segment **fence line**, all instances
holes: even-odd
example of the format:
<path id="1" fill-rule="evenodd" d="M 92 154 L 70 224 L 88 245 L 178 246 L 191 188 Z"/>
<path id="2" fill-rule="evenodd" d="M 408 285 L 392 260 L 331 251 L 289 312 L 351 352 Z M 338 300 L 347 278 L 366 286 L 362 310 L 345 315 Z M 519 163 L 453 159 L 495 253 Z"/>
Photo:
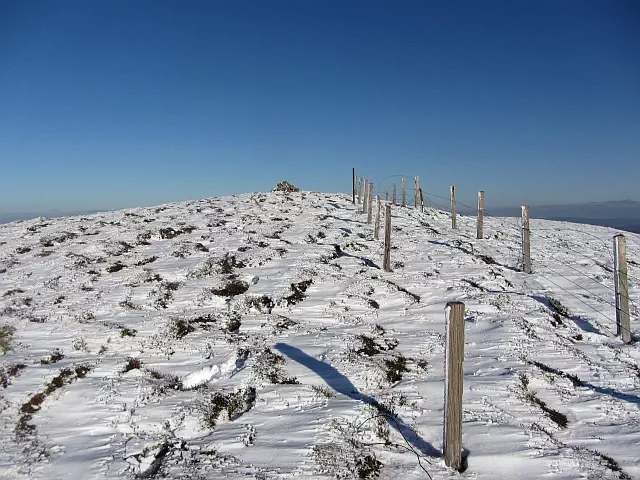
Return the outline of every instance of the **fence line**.
<path id="1" fill-rule="evenodd" d="M 503 222 L 510 223 L 519 230 L 521 230 L 520 217 L 506 217 L 487 214 L 485 209 L 485 216 L 502 220 Z M 609 250 L 608 244 L 602 239 L 588 232 L 575 229 L 562 229 L 562 231 L 571 231 L 590 236 L 591 237 L 597 240 L 606 247 L 606 251 L 610 253 L 612 262 L 613 264 L 613 252 Z M 591 260 L 596 264 L 601 264 L 598 260 L 588 256 L 579 251 L 566 246 L 565 248 L 575 254 Z M 532 232 L 532 237 L 536 237 L 536 232 L 543 232 L 548 231 L 557 233 L 559 229 L 542 228 L 536 227 Z M 447 206 L 433 202 L 434 205 L 438 206 L 441 210 L 451 213 L 450 209 Z M 459 202 L 456 203 L 470 209 L 474 208 Z M 639 280 L 632 276 L 628 277 L 640 282 Z M 509 218 L 514 218 L 513 223 L 508 220 Z M 427 196 L 432 196 L 434 194 L 426 193 Z M 439 198 L 446 199 L 446 197 L 437 197 Z M 532 248 L 537 250 L 537 248 L 533 247 Z"/>
<path id="2" fill-rule="evenodd" d="M 491 215 L 487 215 L 485 209 L 485 216 L 493 218 L 500 219 L 503 223 L 512 224 L 519 232 L 521 229 L 520 218 L 516 217 L 512 223 L 508 219 L 513 217 L 503 217 Z M 574 254 L 590 260 L 596 264 L 600 264 L 599 261 L 579 251 L 566 246 L 565 248 Z M 608 245 L 600 238 L 588 232 L 575 229 L 562 229 L 568 231 L 573 231 L 578 233 L 585 234 L 597 240 L 607 247 L 608 252 Z M 537 228 L 532 232 L 532 236 L 535 238 L 535 232 L 543 231 L 548 231 L 557 233 L 559 229 Z M 444 205 L 435 202 L 431 202 L 445 212 L 451 213 L 450 208 Z M 640 281 L 631 275 L 628 277 L 640 282 Z M 458 202 L 457 203 L 468 208 L 473 208 Z M 541 251 L 537 247 L 532 248 L 539 252 Z M 612 264 L 613 262 L 613 253 L 609 252 L 612 256 Z M 428 196 L 433 194 L 427 193 Z M 446 197 L 438 197 L 443 199 Z M 559 259 L 558 263 L 562 263 Z"/>
<path id="3" fill-rule="evenodd" d="M 574 271 L 579 278 L 584 278 L 607 290 L 615 293 L 615 289 L 605 284 L 593 275 L 582 271 L 570 264 L 546 253 L 537 247 L 532 247 L 533 253 L 537 255 L 533 263 L 539 263 L 547 270 L 576 286 L 581 290 L 589 294 L 596 300 L 604 304 L 617 308 L 616 304 L 601 297 L 601 295 L 596 293 L 550 267 L 549 263 L 556 262 Z M 531 232 L 533 239 L 541 232 L 552 232 L 556 234 L 567 231 L 576 232 L 591 237 L 605 246 L 604 251 L 611 256 L 612 267 L 566 244 L 561 247 L 574 255 L 582 257 L 602 268 L 609 274 L 615 276 L 615 258 L 609 244 L 599 237 L 589 232 L 580 229 L 537 227 Z M 422 205 L 428 202 L 428 208 L 436 208 L 455 216 L 455 210 L 432 199 L 436 198 L 451 202 L 452 199 L 422 190 L 418 198 L 418 187 L 412 191 L 414 199 L 420 198 Z M 502 228 L 515 228 L 517 233 L 523 235 L 521 217 L 509 217 L 494 215 L 483 208 L 482 213 L 485 217 L 499 219 Z M 458 237 L 457 241 L 466 241 L 471 247 L 471 251 L 477 248 L 487 253 L 490 258 L 494 257 L 496 252 L 490 252 L 479 238 L 475 243 L 471 241 L 471 237 L 453 226 L 448 233 Z M 618 323 L 600 310 L 587 303 L 576 294 L 562 287 L 536 269 L 536 274 L 570 295 L 612 323 Z M 631 299 L 628 288 L 624 287 L 622 294 L 628 300 L 633 308 L 633 312 L 636 316 L 640 307 Z M 402 177 L 404 185 L 407 178 L 416 178 L 409 175 L 393 175 L 387 177 L 377 184 L 380 188 L 387 179 L 398 177 Z M 456 201 L 456 204 L 479 214 L 481 210 L 475 207 Z M 519 257 L 516 261 L 517 266 L 521 266 L 520 262 L 524 253 L 521 242 Z M 415 199 L 413 209 L 419 216 L 430 212 L 421 213 Z M 640 283 L 640 279 L 630 274 L 627 269 L 627 278 Z M 598 326 L 615 336 L 613 332 L 598 322 Z M 640 245 L 630 238 L 630 244 L 640 248 Z M 411 208 L 407 208 L 407 213 L 411 212 Z M 624 327 L 625 332 L 632 333 Z M 406 208 L 410 205 L 402 205 Z M 411 213 L 407 217 L 412 218 Z"/>

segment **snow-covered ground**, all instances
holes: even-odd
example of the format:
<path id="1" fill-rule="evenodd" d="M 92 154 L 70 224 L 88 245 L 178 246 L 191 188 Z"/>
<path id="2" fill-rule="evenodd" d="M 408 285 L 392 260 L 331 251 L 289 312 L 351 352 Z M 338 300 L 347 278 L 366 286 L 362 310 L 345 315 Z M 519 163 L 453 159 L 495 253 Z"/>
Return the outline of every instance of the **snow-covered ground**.
<path id="1" fill-rule="evenodd" d="M 20 222 L 0 226 L 0 340 L 5 350 L 0 378 L 0 479 L 203 478 L 380 478 L 565 479 L 640 478 L 640 346 L 624 344 L 615 336 L 611 229 L 539 220 L 532 220 L 533 275 L 519 273 L 520 233 L 515 219 L 486 218 L 484 240 L 475 240 L 475 218 L 458 217 L 458 230 L 452 230 L 446 212 L 393 208 L 392 274 L 381 271 L 383 247 L 362 213 L 343 195 L 304 192 L 253 194 L 76 217 Z M 445 304 L 452 300 L 466 303 L 463 438 L 466 472 L 449 471 L 442 458 Z M 634 334 L 638 335 L 640 235 L 627 235 Z"/>

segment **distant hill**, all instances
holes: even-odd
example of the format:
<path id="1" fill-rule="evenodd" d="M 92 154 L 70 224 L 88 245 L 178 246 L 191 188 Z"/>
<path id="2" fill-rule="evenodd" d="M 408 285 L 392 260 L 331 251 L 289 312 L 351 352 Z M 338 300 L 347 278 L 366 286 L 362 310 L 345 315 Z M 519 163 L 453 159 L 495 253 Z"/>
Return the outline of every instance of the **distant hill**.
<path id="1" fill-rule="evenodd" d="M 563 221 L 610 227 L 632 232 L 640 233 L 640 202 L 628 200 L 621 201 L 591 202 L 582 204 L 562 205 L 531 206 L 531 218 Z M 521 216 L 520 207 L 507 207 L 487 209 L 487 214 L 498 216 Z"/>
<path id="2" fill-rule="evenodd" d="M 12 213 L 0 213 L 0 224 L 4 224 L 16 221 L 29 220 L 41 217 L 48 218 L 57 218 L 69 216 L 83 215 L 101 212 L 107 210 L 90 210 L 67 212 L 62 212 L 58 210 L 51 210 L 44 212 L 34 212 Z"/>

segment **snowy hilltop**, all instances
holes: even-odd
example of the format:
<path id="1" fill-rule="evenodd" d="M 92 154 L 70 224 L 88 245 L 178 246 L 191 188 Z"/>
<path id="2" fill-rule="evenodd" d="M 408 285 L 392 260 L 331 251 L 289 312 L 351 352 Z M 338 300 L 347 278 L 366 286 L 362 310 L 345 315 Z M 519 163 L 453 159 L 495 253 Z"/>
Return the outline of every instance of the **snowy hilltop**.
<path id="1" fill-rule="evenodd" d="M 0 225 L 0 479 L 208 478 L 245 479 L 327 478 L 386 479 L 591 479 L 640 478 L 640 347 L 637 341 L 625 346 L 616 332 L 612 246 L 614 229 L 531 219 L 533 274 L 520 273 L 521 233 L 516 219 L 484 217 L 485 239 L 476 240 L 475 217 L 460 216 L 453 231 L 448 212 L 392 207 L 391 273 L 382 269 L 383 241 L 374 239 L 373 225 L 349 197 L 339 194 L 275 191 L 72 217 L 33 220 Z M 450 301 L 463 301 L 466 307 L 463 406 L 464 473 L 449 470 L 442 459 L 445 305 Z M 637 339 L 640 296 L 640 235 L 627 234 L 632 326 Z"/>

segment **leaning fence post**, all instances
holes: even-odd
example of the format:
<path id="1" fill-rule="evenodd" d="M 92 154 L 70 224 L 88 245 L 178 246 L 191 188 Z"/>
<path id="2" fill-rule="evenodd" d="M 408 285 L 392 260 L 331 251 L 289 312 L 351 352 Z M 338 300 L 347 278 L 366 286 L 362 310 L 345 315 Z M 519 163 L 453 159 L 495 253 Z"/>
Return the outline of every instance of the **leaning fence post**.
<path id="1" fill-rule="evenodd" d="M 479 191 L 478 196 L 478 201 L 477 224 L 477 239 L 483 239 L 484 237 L 483 229 L 484 221 L 484 191 Z"/>
<path id="2" fill-rule="evenodd" d="M 628 344 L 632 341 L 631 331 L 629 305 L 629 296 L 626 251 L 626 237 L 622 234 L 618 234 L 614 236 L 614 255 L 615 259 L 614 266 L 614 277 L 616 301 L 616 315 L 617 335 L 622 337 L 623 343 Z"/>
<path id="3" fill-rule="evenodd" d="M 419 188 L 420 199 L 421 205 L 421 213 L 424 213 L 424 202 L 423 193 L 421 188 Z"/>
<path id="4" fill-rule="evenodd" d="M 455 229 L 457 228 L 456 209 L 456 194 L 455 187 L 454 185 L 450 186 L 451 209 L 451 214 L 452 228 Z"/>
<path id="5" fill-rule="evenodd" d="M 402 178 L 402 207 L 406 207 L 406 179 L 404 178 Z"/>
<path id="6" fill-rule="evenodd" d="M 373 202 L 374 184 L 370 182 L 369 186 L 367 212 L 368 210 L 367 217 L 367 223 L 370 224 L 372 223 L 372 210 Z"/>
<path id="7" fill-rule="evenodd" d="M 415 190 L 414 203 L 414 207 L 417 211 L 418 204 L 419 194 L 419 176 L 416 176 L 415 179 Z"/>
<path id="8" fill-rule="evenodd" d="M 379 240 L 380 218 L 381 210 L 381 201 L 380 196 L 376 196 L 377 204 L 377 210 L 375 222 L 374 237 L 377 240 Z"/>
<path id="9" fill-rule="evenodd" d="M 464 332 L 464 319 L 465 305 L 461 302 L 448 302 L 446 308 L 445 372 L 444 413 L 444 448 L 445 464 L 452 469 L 460 470 L 462 459 L 462 406 L 463 384 Z"/>
<path id="10" fill-rule="evenodd" d="M 522 211 L 522 248 L 523 252 L 522 271 L 525 273 L 531 273 L 531 266 L 530 243 L 530 213 L 529 206 L 527 205 L 521 207 Z"/>
<path id="11" fill-rule="evenodd" d="M 391 272 L 390 248 L 391 250 L 391 206 L 387 204 L 385 211 L 385 237 L 384 254 L 383 269 L 387 272 Z"/>
<path id="12" fill-rule="evenodd" d="M 397 204 L 397 202 L 396 197 L 397 199 L 396 192 L 396 185 L 394 182 L 393 189 L 393 206 L 396 206 Z"/>

